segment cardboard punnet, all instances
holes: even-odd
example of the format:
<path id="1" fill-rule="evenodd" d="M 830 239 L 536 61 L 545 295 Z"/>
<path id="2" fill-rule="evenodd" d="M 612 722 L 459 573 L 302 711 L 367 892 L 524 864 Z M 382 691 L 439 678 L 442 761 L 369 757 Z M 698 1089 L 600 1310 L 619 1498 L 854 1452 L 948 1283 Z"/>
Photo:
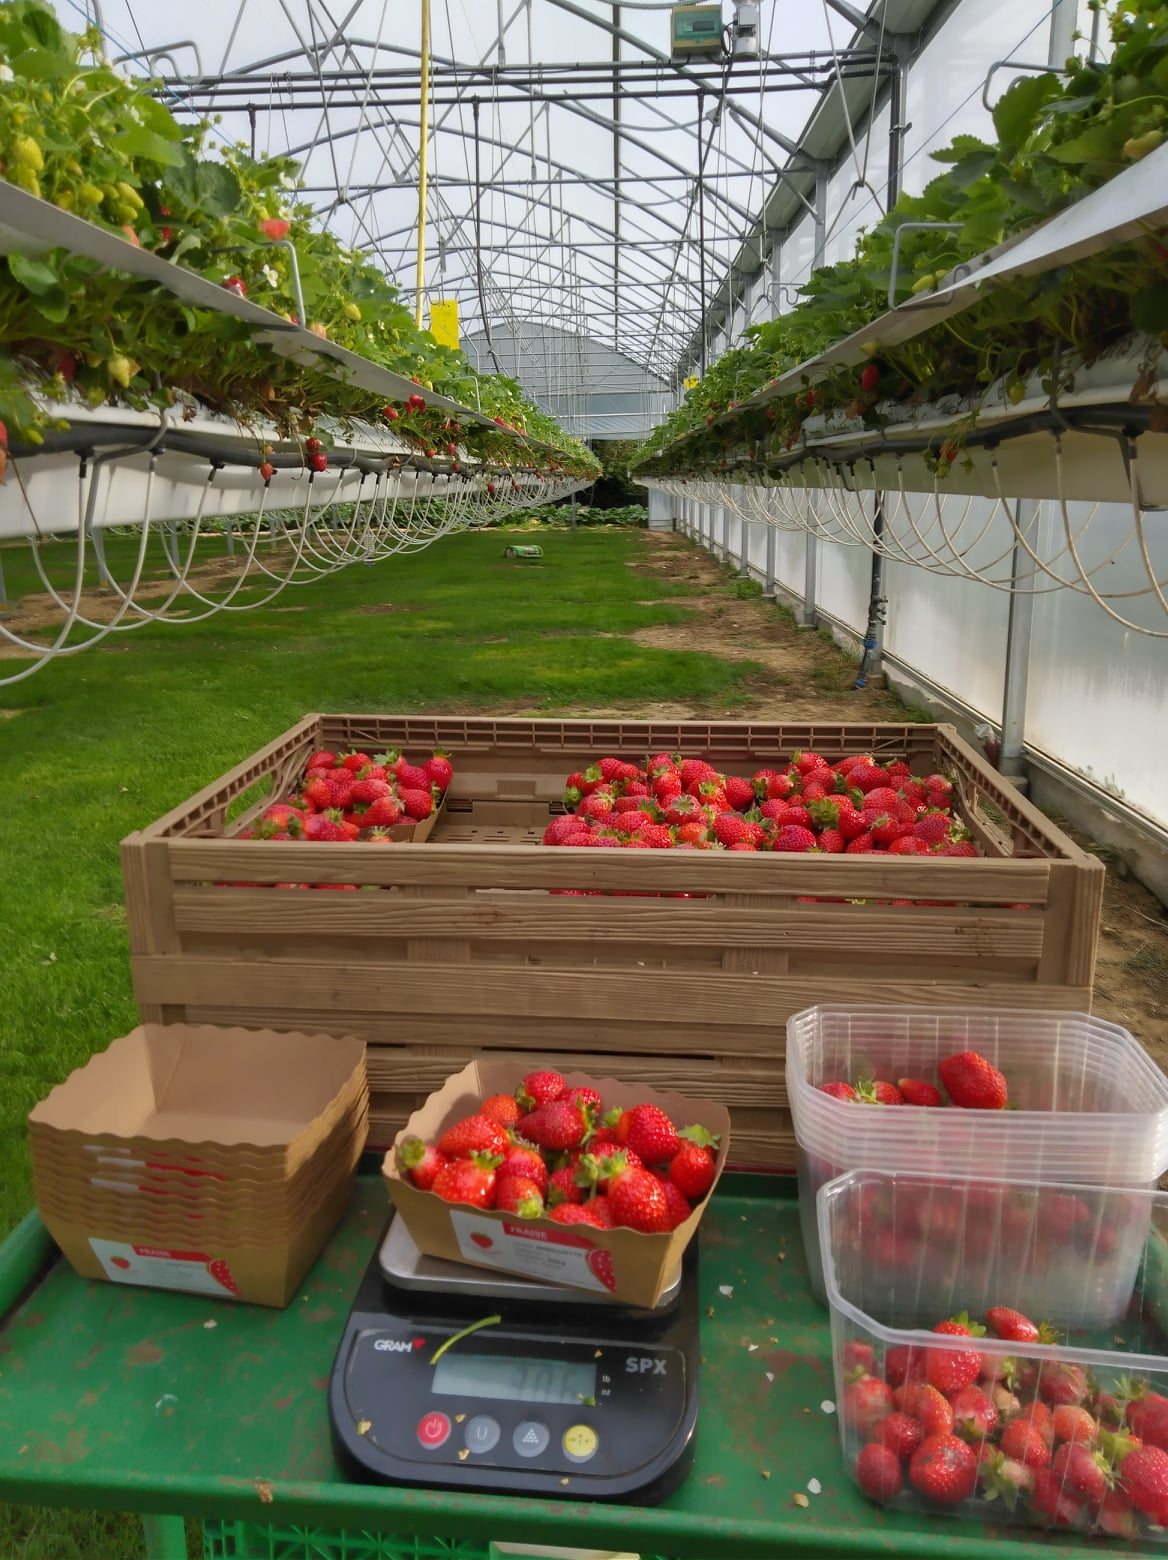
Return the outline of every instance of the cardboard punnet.
<path id="1" fill-rule="evenodd" d="M 365 1043 L 353 1037 L 210 1026 L 145 1024 L 118 1039 L 59 1084 L 29 1115 L 29 1133 L 72 1144 L 157 1145 L 176 1153 L 197 1151 L 202 1158 L 230 1166 L 237 1152 L 288 1175 L 295 1171 L 347 1110 L 364 1084 Z"/>
<path id="2" fill-rule="evenodd" d="M 369 1118 L 363 1042 L 349 1037 L 178 1025 L 146 1025 L 112 1044 L 50 1093 L 30 1115 L 30 1142 L 37 1202 L 43 1223 L 82 1276 L 280 1306 L 286 1304 L 346 1209 Z"/>
<path id="3" fill-rule="evenodd" d="M 422 1253 L 457 1262 L 510 1272 L 572 1288 L 587 1289 L 632 1306 L 653 1307 L 678 1269 L 684 1251 L 696 1232 L 706 1204 L 705 1199 L 674 1232 L 650 1235 L 626 1228 L 600 1229 L 585 1225 L 562 1225 L 548 1218 L 524 1219 L 502 1212 L 449 1203 L 417 1187 L 396 1167 L 396 1147 L 408 1136 L 434 1142 L 448 1126 L 473 1113 L 482 1099 L 494 1093 L 514 1093 L 524 1075 L 539 1064 L 486 1059 L 475 1061 L 450 1078 L 409 1119 L 385 1157 L 382 1169 L 391 1199 Z M 679 1127 L 699 1122 L 720 1137 L 712 1194 L 725 1164 L 730 1140 L 730 1116 L 722 1104 L 573 1072 L 564 1074 L 568 1085 L 589 1086 L 600 1092 L 604 1108 L 656 1103 Z"/>
<path id="4" fill-rule="evenodd" d="M 52 1214 L 42 1214 L 43 1222 L 76 1272 L 83 1277 L 139 1286 L 169 1289 L 281 1308 L 294 1297 L 303 1278 L 343 1216 L 352 1195 L 351 1177 L 345 1177 L 289 1238 L 268 1247 L 236 1238 L 217 1240 L 188 1232 L 164 1233 L 135 1238 L 115 1229 Z"/>

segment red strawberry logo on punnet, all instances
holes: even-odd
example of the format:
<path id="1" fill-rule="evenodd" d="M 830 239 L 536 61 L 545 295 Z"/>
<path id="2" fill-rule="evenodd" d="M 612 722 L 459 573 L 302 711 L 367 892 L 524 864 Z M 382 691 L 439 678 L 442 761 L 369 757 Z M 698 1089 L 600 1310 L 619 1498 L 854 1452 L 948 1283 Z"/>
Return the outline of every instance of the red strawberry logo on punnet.
<path id="1" fill-rule="evenodd" d="M 111 1265 L 123 1270 L 128 1270 L 131 1266 L 130 1261 L 123 1257 L 111 1257 Z"/>
<path id="2" fill-rule="evenodd" d="M 425 1339 L 420 1337 L 412 1339 L 412 1346 L 415 1351 L 424 1347 L 425 1345 Z"/>
<path id="3" fill-rule="evenodd" d="M 616 1285 L 615 1275 L 613 1269 L 611 1253 L 605 1250 L 595 1249 L 590 1251 L 587 1259 L 589 1268 L 610 1291 L 615 1291 Z"/>
<path id="4" fill-rule="evenodd" d="M 221 1259 L 214 1259 L 208 1263 L 208 1273 L 233 1294 L 239 1296 L 239 1288 L 230 1271 L 225 1260 Z"/>
<path id="5" fill-rule="evenodd" d="M 472 1233 L 471 1238 L 474 1244 L 482 1249 L 487 1250 L 493 1246 L 493 1241 L 491 1237 L 481 1233 Z"/>

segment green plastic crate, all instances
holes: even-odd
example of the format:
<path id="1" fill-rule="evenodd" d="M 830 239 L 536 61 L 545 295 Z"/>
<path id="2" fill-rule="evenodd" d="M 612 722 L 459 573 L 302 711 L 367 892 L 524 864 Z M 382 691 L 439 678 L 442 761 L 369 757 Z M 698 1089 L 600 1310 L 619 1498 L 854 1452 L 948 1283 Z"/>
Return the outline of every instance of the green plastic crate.
<path id="1" fill-rule="evenodd" d="M 205 1560 L 508 1560 L 507 1548 L 479 1539 L 446 1539 L 358 1532 L 327 1532 L 319 1529 L 240 1522 L 205 1522 L 204 1526 Z M 527 1553 L 524 1560 L 539 1560 L 541 1553 L 552 1557 L 573 1552 L 554 1547 Z M 640 1554 L 639 1560 L 669 1560 L 669 1557 Z M 596 1554 L 585 1545 L 579 1553 Z"/>

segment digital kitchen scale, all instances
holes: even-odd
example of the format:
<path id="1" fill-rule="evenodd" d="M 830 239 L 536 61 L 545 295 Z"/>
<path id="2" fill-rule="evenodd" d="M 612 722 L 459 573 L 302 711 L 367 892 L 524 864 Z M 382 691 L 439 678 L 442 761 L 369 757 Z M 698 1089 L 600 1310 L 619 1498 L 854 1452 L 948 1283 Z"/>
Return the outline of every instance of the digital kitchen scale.
<path id="1" fill-rule="evenodd" d="M 606 1297 L 422 1256 L 402 1221 L 393 1219 L 363 1278 L 334 1363 L 328 1392 L 334 1449 L 347 1474 L 359 1480 L 482 1492 L 654 1504 L 666 1498 L 685 1479 L 693 1459 L 698 1401 L 699 1341 L 697 1239 L 690 1244 L 676 1279 L 653 1311 L 625 1307 Z M 434 1355 L 452 1335 L 494 1313 L 502 1321 L 462 1337 L 435 1361 Z"/>

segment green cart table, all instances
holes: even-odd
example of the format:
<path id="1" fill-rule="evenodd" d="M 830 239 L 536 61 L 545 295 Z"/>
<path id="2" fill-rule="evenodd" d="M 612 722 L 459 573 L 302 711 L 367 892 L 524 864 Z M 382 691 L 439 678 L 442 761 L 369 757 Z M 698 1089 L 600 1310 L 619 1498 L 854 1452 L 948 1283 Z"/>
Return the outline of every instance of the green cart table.
<path id="1" fill-rule="evenodd" d="M 296 1300 L 283 1312 L 81 1280 L 58 1258 L 39 1221 L 30 1216 L 0 1252 L 0 1498 L 39 1504 L 138 1511 L 145 1520 L 150 1560 L 185 1560 L 182 1517 L 204 1519 L 208 1556 L 229 1560 L 431 1560 L 492 1560 L 513 1545 L 532 1545 L 537 1556 L 561 1547 L 637 1554 L 644 1560 L 728 1560 L 825 1554 L 966 1557 L 1055 1557 L 1109 1548 L 1089 1540 L 1049 1540 L 1039 1533 L 883 1512 L 857 1493 L 841 1466 L 835 1417 L 822 1407 L 834 1398 L 827 1316 L 809 1296 L 795 1208 L 785 1183 L 761 1177 L 726 1178 L 702 1225 L 702 1401 L 696 1462 L 687 1483 L 661 1507 L 644 1508 L 468 1495 L 346 1484 L 332 1461 L 325 1389 L 337 1339 L 388 1209 L 380 1180 L 361 1178 L 349 1214 Z M 792 1499 L 815 1479 L 822 1487 L 803 1508 Z"/>

